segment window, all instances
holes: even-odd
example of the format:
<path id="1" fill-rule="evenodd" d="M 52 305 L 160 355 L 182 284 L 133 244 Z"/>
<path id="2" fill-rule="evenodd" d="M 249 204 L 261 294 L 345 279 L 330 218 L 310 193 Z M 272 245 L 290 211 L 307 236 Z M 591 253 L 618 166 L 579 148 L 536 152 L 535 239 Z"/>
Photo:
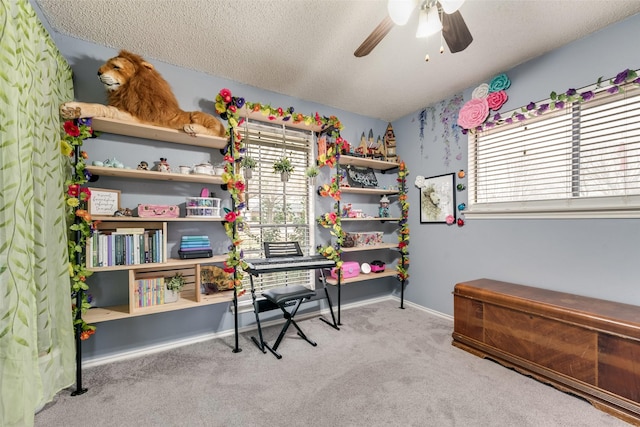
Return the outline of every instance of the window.
<path id="1" fill-rule="evenodd" d="M 469 211 L 465 213 L 470 218 L 493 217 L 640 217 L 640 88 L 629 87 L 615 95 L 602 90 L 591 101 L 567 105 L 564 109 L 543 113 L 539 116 L 517 123 L 501 125 L 469 136 Z"/>
<path id="2" fill-rule="evenodd" d="M 315 253 L 313 232 L 314 216 L 312 199 L 304 170 L 313 162 L 314 133 L 307 131 L 295 130 L 275 125 L 248 120 L 240 127 L 247 155 L 256 160 L 257 164 L 252 171 L 252 178 L 246 181 L 246 209 L 244 213 L 246 228 L 240 231 L 242 243 L 240 248 L 245 258 L 264 258 L 263 241 L 298 241 L 305 255 Z M 254 278 L 254 284 L 258 291 L 285 284 L 301 284 L 307 286 L 314 285 L 314 272 L 310 270 L 285 272 L 261 275 Z M 287 182 L 282 182 L 280 173 L 274 173 L 273 166 L 274 162 L 286 155 L 291 161 L 294 168 Z M 245 275 L 244 289 L 250 290 L 249 276 Z"/>

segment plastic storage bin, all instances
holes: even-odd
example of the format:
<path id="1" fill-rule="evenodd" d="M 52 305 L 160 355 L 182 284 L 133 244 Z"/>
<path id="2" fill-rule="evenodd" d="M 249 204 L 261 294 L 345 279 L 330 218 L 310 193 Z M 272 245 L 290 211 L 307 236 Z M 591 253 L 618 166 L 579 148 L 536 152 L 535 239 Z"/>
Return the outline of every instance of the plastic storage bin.
<path id="1" fill-rule="evenodd" d="M 198 217 L 202 218 L 206 217 L 211 218 L 220 218 L 220 211 L 221 199 L 217 198 L 199 197 L 188 197 L 186 200 L 186 217 Z"/>

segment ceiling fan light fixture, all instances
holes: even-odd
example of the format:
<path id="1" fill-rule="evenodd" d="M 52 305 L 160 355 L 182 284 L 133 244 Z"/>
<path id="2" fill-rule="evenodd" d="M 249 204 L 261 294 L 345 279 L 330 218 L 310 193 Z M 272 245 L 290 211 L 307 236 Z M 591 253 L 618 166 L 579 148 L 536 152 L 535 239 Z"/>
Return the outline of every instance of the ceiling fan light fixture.
<path id="1" fill-rule="evenodd" d="M 418 27 L 416 33 L 416 38 L 425 38 L 437 33 L 442 30 L 442 24 L 439 17 L 437 7 L 432 7 L 428 9 L 421 9 L 420 11 Z"/>
<path id="2" fill-rule="evenodd" d="M 391 19 L 395 24 L 400 26 L 405 25 L 408 21 L 411 15 L 417 4 L 417 0 L 388 0 L 388 12 Z"/>
<path id="3" fill-rule="evenodd" d="M 458 10 L 461 7 L 465 0 L 439 0 L 441 6 L 444 12 L 444 13 L 451 14 Z"/>

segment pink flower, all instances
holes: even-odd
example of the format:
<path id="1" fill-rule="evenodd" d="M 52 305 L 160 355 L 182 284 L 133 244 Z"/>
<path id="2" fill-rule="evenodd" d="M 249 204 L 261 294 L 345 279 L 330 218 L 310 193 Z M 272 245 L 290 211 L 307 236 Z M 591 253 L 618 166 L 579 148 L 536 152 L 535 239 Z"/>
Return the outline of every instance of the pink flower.
<path id="1" fill-rule="evenodd" d="M 225 215 L 225 221 L 231 223 L 235 221 L 237 217 L 237 215 L 235 212 L 231 211 Z"/>
<path id="2" fill-rule="evenodd" d="M 508 97 L 504 90 L 499 90 L 501 91 L 493 92 L 489 93 L 487 97 L 487 102 L 490 109 L 495 111 L 499 110 L 506 101 L 507 101 Z"/>
<path id="3" fill-rule="evenodd" d="M 230 89 L 224 88 L 222 89 L 221 89 L 219 93 L 223 100 L 227 103 L 231 102 L 232 98 Z"/>
<path id="4" fill-rule="evenodd" d="M 458 119 L 457 121 L 458 125 L 465 129 L 472 129 L 482 124 L 488 116 L 489 112 L 489 107 L 486 99 L 475 98 L 470 100 L 460 109 Z"/>

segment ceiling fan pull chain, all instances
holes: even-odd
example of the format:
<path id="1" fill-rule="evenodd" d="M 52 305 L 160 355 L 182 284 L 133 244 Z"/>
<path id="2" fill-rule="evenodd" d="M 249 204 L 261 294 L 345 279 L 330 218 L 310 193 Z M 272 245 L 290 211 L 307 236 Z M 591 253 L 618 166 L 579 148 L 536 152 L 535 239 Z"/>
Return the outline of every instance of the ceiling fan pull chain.
<path id="1" fill-rule="evenodd" d="M 443 30 L 441 30 L 440 33 L 440 45 L 441 43 L 440 50 L 440 54 L 442 54 L 444 53 L 443 38 Z M 440 12 L 440 19 L 441 23 L 443 19 L 443 13 L 444 13 L 441 9 Z"/>

